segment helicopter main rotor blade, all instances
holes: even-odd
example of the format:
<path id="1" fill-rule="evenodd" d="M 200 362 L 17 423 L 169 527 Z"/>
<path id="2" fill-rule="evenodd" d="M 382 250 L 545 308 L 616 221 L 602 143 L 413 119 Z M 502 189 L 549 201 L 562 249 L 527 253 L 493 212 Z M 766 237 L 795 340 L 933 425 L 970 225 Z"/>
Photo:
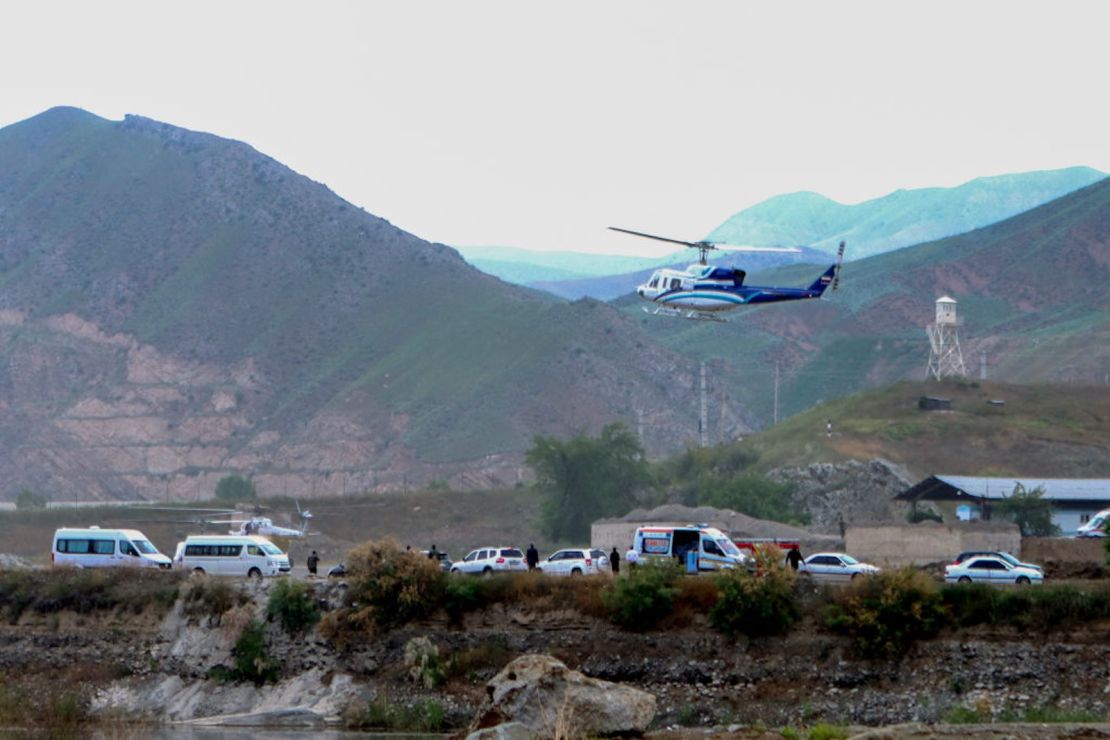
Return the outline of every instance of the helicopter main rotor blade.
<path id="1" fill-rule="evenodd" d="M 670 243 L 678 244 L 699 249 L 705 248 L 710 249 L 716 248 L 713 244 L 706 242 L 692 242 L 654 235 L 636 231 L 610 226 L 608 229 L 628 234 Z"/>
<path id="2" fill-rule="evenodd" d="M 800 253 L 801 249 L 794 247 L 763 247 L 751 246 L 729 245 L 713 245 L 716 250 L 752 253 Z"/>

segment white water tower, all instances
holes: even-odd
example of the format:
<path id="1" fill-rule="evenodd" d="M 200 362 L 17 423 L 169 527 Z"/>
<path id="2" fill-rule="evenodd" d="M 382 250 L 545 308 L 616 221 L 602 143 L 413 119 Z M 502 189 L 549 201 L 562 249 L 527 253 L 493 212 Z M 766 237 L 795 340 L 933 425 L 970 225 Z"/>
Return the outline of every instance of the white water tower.
<path id="1" fill-rule="evenodd" d="M 932 377 L 938 380 L 952 376 L 966 376 L 966 371 L 959 343 L 958 330 L 959 321 L 956 309 L 957 302 L 949 296 L 943 296 L 936 301 L 935 323 L 926 327 L 931 347 L 927 370 L 927 378 Z"/>

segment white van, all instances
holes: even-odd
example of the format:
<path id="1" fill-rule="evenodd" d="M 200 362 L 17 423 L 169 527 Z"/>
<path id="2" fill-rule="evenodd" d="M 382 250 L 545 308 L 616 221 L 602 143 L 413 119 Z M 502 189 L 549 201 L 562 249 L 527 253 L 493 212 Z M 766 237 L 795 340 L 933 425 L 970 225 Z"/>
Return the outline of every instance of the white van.
<path id="1" fill-rule="evenodd" d="M 701 525 L 692 525 L 684 527 L 658 526 L 639 527 L 635 534 L 633 547 L 641 556 L 640 562 L 644 563 L 653 558 L 676 558 L 684 568 L 687 563 L 687 553 L 692 551 L 697 554 L 698 569 L 703 571 L 722 570 L 747 566 L 747 557 L 721 530 Z"/>
<path id="2" fill-rule="evenodd" d="M 138 567 L 170 569 L 172 565 L 170 559 L 159 552 L 144 534 L 137 530 L 123 529 L 102 529 L 96 526 L 85 528 L 60 528 L 54 533 L 52 549 L 52 564 L 83 568 L 104 567 Z"/>
<path id="3" fill-rule="evenodd" d="M 290 572 L 290 564 L 287 554 L 267 539 L 256 535 L 192 535 L 185 539 L 179 564 L 181 568 L 201 574 L 260 577 L 286 574 Z"/>

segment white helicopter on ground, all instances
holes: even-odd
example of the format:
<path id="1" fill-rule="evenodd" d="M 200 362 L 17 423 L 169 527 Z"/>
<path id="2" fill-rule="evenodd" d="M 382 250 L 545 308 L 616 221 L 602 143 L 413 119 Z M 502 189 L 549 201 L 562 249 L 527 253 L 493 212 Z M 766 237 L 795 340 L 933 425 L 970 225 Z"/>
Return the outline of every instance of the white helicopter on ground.
<path id="1" fill-rule="evenodd" d="M 712 266 L 707 263 L 708 252 L 715 250 L 757 253 L 798 253 L 802 251 L 794 247 L 765 247 L 725 245 L 707 241 L 693 242 L 663 237 L 616 227 L 608 227 L 614 231 L 686 246 L 699 250 L 699 262 L 688 266 L 685 270 L 664 268 L 656 271 L 647 282 L 637 287 L 636 292 L 642 298 L 655 304 L 654 309 L 643 308 L 646 312 L 683 318 L 722 321 L 715 313 L 733 309 L 743 305 L 819 298 L 831 284 L 834 291 L 838 286 L 845 245 L 840 243 L 835 264 L 831 266 L 807 288 L 744 285 L 746 272 L 737 268 Z"/>
<path id="2" fill-rule="evenodd" d="M 297 512 L 301 522 L 301 528 L 288 527 L 276 525 L 270 517 L 260 515 L 264 508 L 256 506 L 253 514 L 249 515 L 245 512 L 235 509 L 183 508 L 143 507 L 150 510 L 197 513 L 202 515 L 193 520 L 185 520 L 206 528 L 211 525 L 230 525 L 229 534 L 240 535 L 256 535 L 274 537 L 301 538 L 315 533 L 308 532 L 309 523 L 314 517 L 310 510 L 301 508 L 297 502 Z M 208 518 L 222 516 L 226 518 Z"/>

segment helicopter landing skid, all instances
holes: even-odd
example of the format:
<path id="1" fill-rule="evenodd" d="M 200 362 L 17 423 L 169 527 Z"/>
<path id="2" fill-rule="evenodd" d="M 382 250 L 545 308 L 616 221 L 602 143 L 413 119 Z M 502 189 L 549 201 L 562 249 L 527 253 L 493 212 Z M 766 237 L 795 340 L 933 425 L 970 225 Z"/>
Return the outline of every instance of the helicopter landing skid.
<path id="1" fill-rule="evenodd" d="M 690 309 L 679 309 L 662 306 L 656 306 L 652 309 L 642 305 L 642 310 L 650 315 L 665 316 L 700 321 L 710 321 L 714 322 L 725 323 L 725 319 L 719 317 L 714 314 Z"/>

